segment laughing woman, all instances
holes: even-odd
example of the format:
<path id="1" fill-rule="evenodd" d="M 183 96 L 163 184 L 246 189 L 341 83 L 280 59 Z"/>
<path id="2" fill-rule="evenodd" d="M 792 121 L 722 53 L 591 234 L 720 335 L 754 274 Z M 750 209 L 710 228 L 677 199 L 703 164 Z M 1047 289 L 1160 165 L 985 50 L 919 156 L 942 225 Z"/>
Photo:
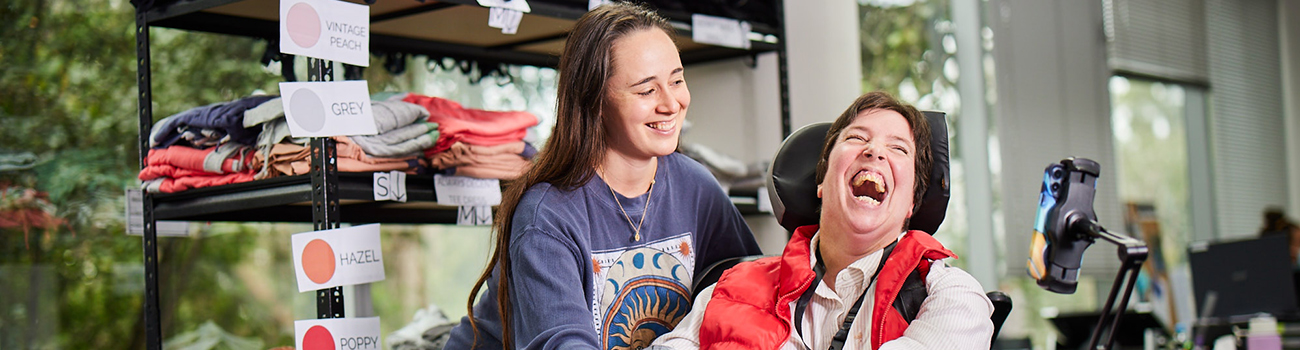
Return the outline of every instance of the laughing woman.
<path id="1" fill-rule="evenodd" d="M 497 241 L 493 255 L 469 297 L 469 313 L 453 331 L 445 349 L 580 349 L 641 348 L 671 329 L 689 312 L 693 276 L 714 262 L 731 257 L 760 254 L 749 228 L 714 178 L 701 165 L 675 151 L 690 101 L 682 64 L 667 21 L 643 6 L 617 3 L 600 6 L 579 19 L 568 38 L 560 60 L 556 128 L 530 171 L 507 187 L 495 221 Z"/>

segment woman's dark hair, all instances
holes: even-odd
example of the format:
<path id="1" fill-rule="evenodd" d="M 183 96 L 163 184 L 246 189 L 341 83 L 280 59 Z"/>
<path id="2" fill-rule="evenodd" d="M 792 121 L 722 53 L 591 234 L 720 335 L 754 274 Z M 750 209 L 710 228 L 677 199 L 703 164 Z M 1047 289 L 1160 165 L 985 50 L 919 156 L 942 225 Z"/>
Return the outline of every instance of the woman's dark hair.
<path id="1" fill-rule="evenodd" d="M 922 113 L 912 106 L 901 102 L 885 92 L 878 91 L 865 94 L 861 96 L 833 122 L 827 134 L 816 170 L 816 180 L 819 184 L 823 181 L 827 171 L 830 152 L 837 142 L 840 133 L 850 125 L 862 112 L 874 109 L 881 109 L 894 111 L 902 115 L 910 126 L 916 149 L 915 166 L 914 210 L 920 206 L 928 185 L 932 164 L 932 157 L 930 141 L 931 137 L 931 131 L 928 121 Z"/>
<path id="2" fill-rule="evenodd" d="M 544 148 L 537 154 L 531 168 L 516 180 L 506 185 L 500 205 L 494 219 L 495 247 L 489 262 L 472 289 L 467 305 L 470 322 L 478 342 L 478 328 L 475 322 L 473 308 L 480 291 L 495 269 L 497 273 L 497 301 L 501 322 L 501 342 L 505 349 L 513 348 L 509 287 L 510 275 L 510 239 L 515 211 L 525 191 L 534 185 L 544 183 L 565 190 L 572 190 L 587 182 L 595 173 L 594 169 L 603 159 L 607 143 L 602 114 L 606 91 L 605 86 L 613 71 L 611 50 L 615 42 L 636 31 L 659 29 L 672 36 L 673 31 L 667 20 L 643 5 L 616 2 L 600 6 L 584 15 L 577 21 L 568 36 L 559 62 L 556 125 Z"/>

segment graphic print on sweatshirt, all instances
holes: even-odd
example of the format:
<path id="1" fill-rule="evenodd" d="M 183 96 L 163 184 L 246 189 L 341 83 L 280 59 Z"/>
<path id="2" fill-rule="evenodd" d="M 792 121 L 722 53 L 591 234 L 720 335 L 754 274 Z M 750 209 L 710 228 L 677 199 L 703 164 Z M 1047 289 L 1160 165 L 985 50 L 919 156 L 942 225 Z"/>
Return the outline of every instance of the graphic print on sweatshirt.
<path id="1" fill-rule="evenodd" d="M 691 305 L 690 294 L 695 262 L 695 247 L 692 233 L 688 232 L 671 237 L 637 246 L 605 251 L 593 251 L 592 256 L 596 284 L 594 292 L 592 309 L 594 324 L 603 349 L 637 349 L 647 347 L 656 338 L 674 328 L 688 312 Z"/>

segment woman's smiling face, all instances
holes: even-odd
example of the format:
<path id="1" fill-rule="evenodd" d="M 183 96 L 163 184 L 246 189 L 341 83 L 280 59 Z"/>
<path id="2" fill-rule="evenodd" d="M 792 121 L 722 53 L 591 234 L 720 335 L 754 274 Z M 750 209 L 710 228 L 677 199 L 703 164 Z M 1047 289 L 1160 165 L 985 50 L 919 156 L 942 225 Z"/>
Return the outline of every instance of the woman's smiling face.
<path id="1" fill-rule="evenodd" d="M 676 46 L 668 35 L 659 29 L 646 29 L 631 33 L 614 42 L 611 53 L 613 71 L 606 83 L 605 103 L 602 111 L 610 149 L 626 157 L 643 159 L 666 155 L 676 150 L 681 129 L 690 101 L 690 94 L 684 79 L 684 71 Z"/>

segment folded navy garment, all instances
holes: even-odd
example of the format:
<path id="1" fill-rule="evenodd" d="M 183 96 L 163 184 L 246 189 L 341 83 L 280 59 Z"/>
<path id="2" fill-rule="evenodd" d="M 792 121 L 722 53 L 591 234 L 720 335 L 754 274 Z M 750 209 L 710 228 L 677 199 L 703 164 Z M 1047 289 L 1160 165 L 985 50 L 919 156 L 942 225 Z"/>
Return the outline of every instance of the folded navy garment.
<path id="1" fill-rule="evenodd" d="M 150 136 L 151 148 L 162 148 L 178 144 L 197 147 L 211 146 L 211 143 L 232 142 L 248 145 L 256 144 L 257 137 L 261 130 L 261 125 L 245 128 L 243 124 L 244 111 L 246 111 L 278 96 L 253 96 L 231 101 L 212 104 L 194 108 L 160 120 L 154 127 Z"/>

